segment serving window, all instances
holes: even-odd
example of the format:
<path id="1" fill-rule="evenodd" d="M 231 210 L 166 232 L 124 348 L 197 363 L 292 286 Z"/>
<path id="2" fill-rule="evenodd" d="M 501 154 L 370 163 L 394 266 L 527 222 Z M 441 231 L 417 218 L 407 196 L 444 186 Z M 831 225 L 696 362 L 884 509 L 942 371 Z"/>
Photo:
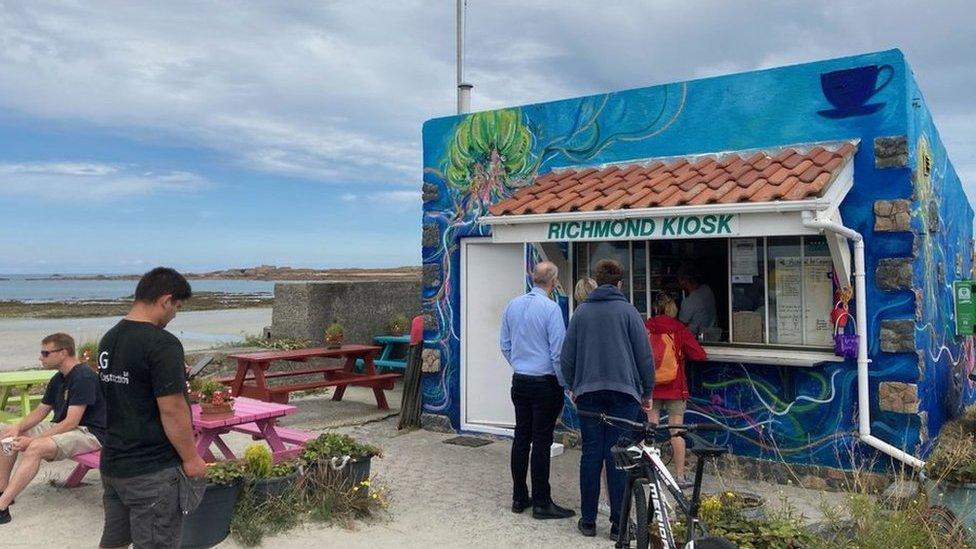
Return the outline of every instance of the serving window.
<path id="1" fill-rule="evenodd" d="M 578 242 L 573 244 L 574 284 L 582 276 L 592 276 L 592 268 L 599 259 L 613 258 L 624 266 L 623 292 L 643 316 L 650 316 L 651 306 L 659 292 L 668 292 L 680 303 L 685 295 L 678 283 L 678 271 L 684 263 L 694 265 L 702 284 L 709 286 L 715 296 L 716 310 L 716 326 L 700 335 L 704 341 L 746 346 L 777 346 L 818 349 L 831 347 L 833 327 L 829 318 L 833 303 L 834 287 L 833 266 L 825 237 L 820 236 L 780 236 L 776 237 L 598 242 Z"/>

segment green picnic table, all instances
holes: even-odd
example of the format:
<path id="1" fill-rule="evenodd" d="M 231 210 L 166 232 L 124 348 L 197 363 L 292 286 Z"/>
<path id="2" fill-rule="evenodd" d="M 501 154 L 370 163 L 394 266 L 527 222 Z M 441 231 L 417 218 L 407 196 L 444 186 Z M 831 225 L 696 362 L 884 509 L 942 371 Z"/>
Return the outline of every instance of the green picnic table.
<path id="1" fill-rule="evenodd" d="M 18 419 L 26 416 L 33 408 L 32 404 L 40 401 L 41 395 L 31 395 L 29 390 L 36 385 L 46 385 L 54 374 L 56 370 L 39 370 L 8 371 L 0 372 L 0 421 L 6 421 Z M 19 412 L 15 413 L 7 411 L 7 404 L 19 404 Z"/>

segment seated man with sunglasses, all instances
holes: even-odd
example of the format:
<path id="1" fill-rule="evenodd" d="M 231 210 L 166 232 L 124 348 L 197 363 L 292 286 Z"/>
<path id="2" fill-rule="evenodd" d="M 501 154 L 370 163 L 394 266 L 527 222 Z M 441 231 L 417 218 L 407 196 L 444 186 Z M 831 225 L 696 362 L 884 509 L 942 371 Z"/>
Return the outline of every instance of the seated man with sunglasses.
<path id="1" fill-rule="evenodd" d="M 0 427 L 0 439 L 14 438 L 11 444 L 0 451 L 0 525 L 11 521 L 9 507 L 17 494 L 23 490 L 37 474 L 42 459 L 48 461 L 61 460 L 100 449 L 106 423 L 106 409 L 97 374 L 75 358 L 75 342 L 71 336 L 58 332 L 43 339 L 40 362 L 44 368 L 59 370 L 51 378 L 40 404 L 17 424 Z M 43 421 L 52 410 L 54 414 L 51 422 Z M 11 476 L 15 462 L 19 462 L 16 472 Z"/>

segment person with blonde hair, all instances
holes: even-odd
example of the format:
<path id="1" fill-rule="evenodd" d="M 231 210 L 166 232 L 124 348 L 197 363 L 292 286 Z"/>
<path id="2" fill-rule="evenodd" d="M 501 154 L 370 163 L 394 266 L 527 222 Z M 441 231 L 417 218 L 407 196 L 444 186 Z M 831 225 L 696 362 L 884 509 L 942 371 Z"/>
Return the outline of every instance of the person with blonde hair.
<path id="1" fill-rule="evenodd" d="M 704 360 L 707 356 L 692 332 L 678 319 L 679 309 L 673 298 L 663 291 L 656 299 L 653 305 L 654 316 L 646 321 L 645 325 L 652 345 L 656 368 L 661 368 L 660 362 L 667 359 L 669 353 L 672 360 L 676 361 L 677 370 L 674 379 L 655 385 L 653 392 L 653 401 L 651 409 L 648 413 L 648 420 L 654 424 L 658 423 L 662 408 L 668 411 L 669 425 L 678 425 L 683 424 L 687 401 L 689 397 L 685 367 L 686 359 L 697 360 Z M 680 436 L 674 436 L 671 441 L 676 476 L 680 487 L 684 488 L 692 485 L 685 475 L 685 440 Z"/>
<path id="2" fill-rule="evenodd" d="M 583 276 L 576 284 L 574 290 L 574 300 L 576 304 L 584 302 L 597 287 L 596 281 L 587 276 Z"/>

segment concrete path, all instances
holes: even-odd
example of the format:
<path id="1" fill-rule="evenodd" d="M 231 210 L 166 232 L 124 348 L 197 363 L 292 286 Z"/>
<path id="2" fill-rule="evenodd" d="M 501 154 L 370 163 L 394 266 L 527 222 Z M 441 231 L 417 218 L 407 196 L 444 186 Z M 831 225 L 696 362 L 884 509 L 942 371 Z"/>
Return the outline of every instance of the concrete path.
<path id="1" fill-rule="evenodd" d="M 349 423 L 353 413 L 369 413 L 374 422 L 335 428 L 383 448 L 385 457 L 372 462 L 378 481 L 386 486 L 393 498 L 389 518 L 359 524 L 352 530 L 310 523 L 264 542 L 264 547 L 299 548 L 318 546 L 353 548 L 527 547 L 609 547 L 607 517 L 600 515 L 597 538 L 583 538 L 576 531 L 576 519 L 541 521 L 532 519 L 530 511 L 518 516 L 510 512 L 509 442 L 501 439 L 479 449 L 443 444 L 451 435 L 423 431 L 397 432 L 395 416 L 382 419 L 383 414 L 376 411 L 371 390 L 350 387 L 343 403 L 333 403 L 326 393 L 295 400 L 301 411 L 282 423 L 317 431 L 323 425 Z M 102 520 L 100 474 L 91 471 L 82 487 L 69 490 L 50 485 L 47 480 L 63 481 L 73 467 L 73 461 L 44 464 L 40 477 L 22 494 L 12 508 L 13 522 L 0 528 L 11 531 L 12 536 L 4 536 L 3 547 L 97 547 Z M 775 506 L 780 494 L 788 497 L 799 512 L 815 519 L 822 500 L 838 504 L 842 495 L 762 483 L 735 482 L 731 485 L 764 495 Z M 579 510 L 578 479 L 579 451 L 569 450 L 552 461 L 553 498 L 559 503 Z M 251 442 L 249 436 L 232 435 L 228 438 L 235 453 Z M 723 485 L 716 478 L 707 478 L 706 489 L 719 490 Z M 231 538 L 220 547 L 239 547 Z M 399 397 L 392 395 L 394 403 L 399 404 Z"/>

